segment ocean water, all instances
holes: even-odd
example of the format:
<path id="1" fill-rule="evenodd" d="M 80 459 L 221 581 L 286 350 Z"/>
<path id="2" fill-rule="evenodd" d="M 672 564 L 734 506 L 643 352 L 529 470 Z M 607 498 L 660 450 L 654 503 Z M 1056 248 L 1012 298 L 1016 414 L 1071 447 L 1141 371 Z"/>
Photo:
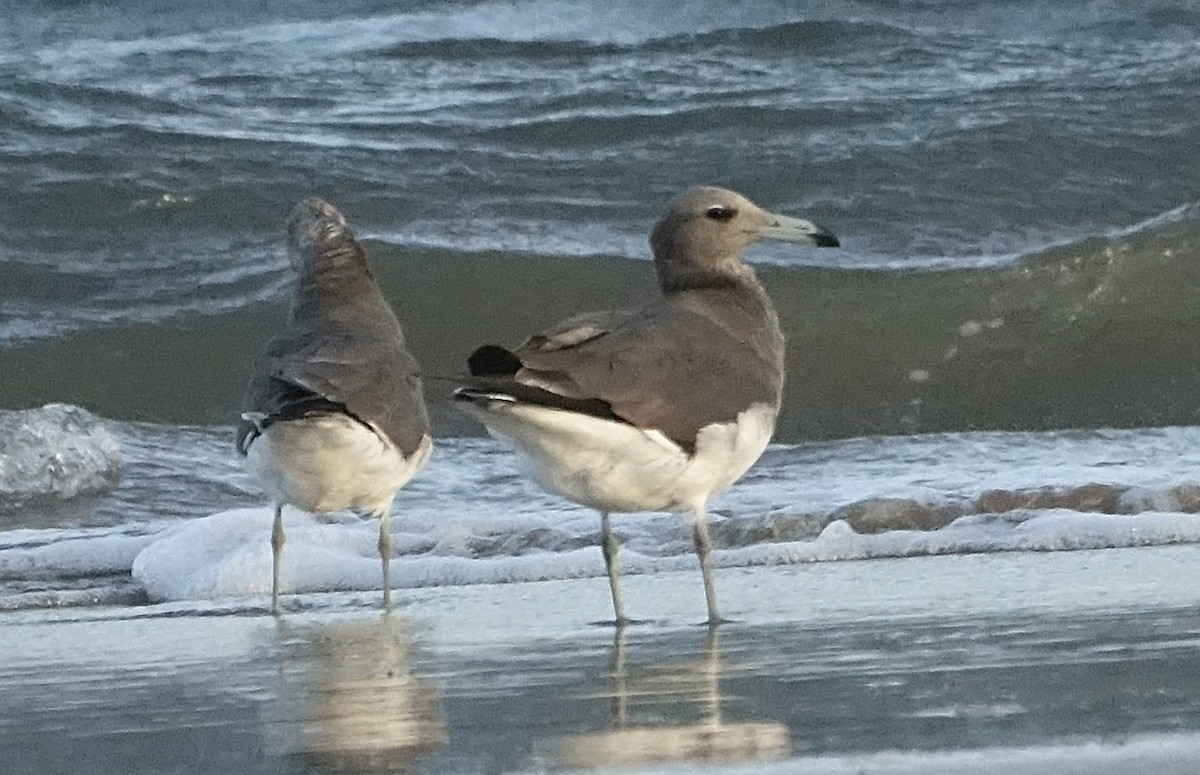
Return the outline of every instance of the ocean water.
<path id="1" fill-rule="evenodd" d="M 355 516 L 289 513 L 284 575 L 294 632 L 261 621 L 269 588 L 269 507 L 232 452 L 232 426 L 252 358 L 282 320 L 290 289 L 281 223 L 295 200 L 315 194 L 337 203 L 366 242 L 380 281 L 430 377 L 453 375 L 479 342 L 512 342 L 577 310 L 633 305 L 655 294 L 646 239 L 658 211 L 673 194 L 700 181 L 733 187 L 771 209 L 813 218 L 842 237 L 841 251 L 764 244 L 747 253 L 777 305 L 789 340 L 788 383 L 776 443 L 744 480 L 712 504 L 718 596 L 735 624 L 717 648 L 690 627 L 704 600 L 684 523 L 672 515 L 618 516 L 631 613 L 651 621 L 626 643 L 632 679 L 661 662 L 733 681 L 734 732 L 713 738 L 791 771 L 1045 771 L 1061 765 L 1122 772 L 1150 759 L 1164 772 L 1196 756 L 1200 713 L 1169 676 L 1193 670 L 1194 546 L 1200 539 L 1200 301 L 1200 12 L 1184 1 L 805 2 L 574 2 L 67 2 L 0 0 L 0 616 L 9 691 L 0 697 L 0 769 L 7 772 L 196 771 L 370 771 L 371 762 L 337 760 L 329 734 L 288 710 L 290 692 L 335 705 L 344 695 L 323 680 L 415 696 L 398 755 L 432 772 L 546 771 L 638 738 L 637 722 L 659 721 L 654 745 L 696 743 L 683 727 L 713 713 L 711 684 L 691 682 L 686 702 L 613 711 L 619 649 L 591 623 L 608 615 L 596 515 L 542 492 L 516 475 L 511 457 L 448 406 L 445 381 L 427 382 L 438 443 L 430 466 L 396 498 L 394 577 L 411 633 L 324 632 L 370 611 L 379 600 L 374 525 Z M 251 716 L 265 727 L 213 759 L 189 759 Z M 507 690 L 532 721 L 515 731 L 476 709 L 501 708 Z M 355 677 L 377 649 L 420 669 Z M 296 659 L 318 688 L 264 683 Z M 121 741 L 153 726 L 143 710 L 172 728 L 130 754 Z M 42 663 L 87 689 L 65 701 Z M 75 744 L 60 747 L 51 718 L 73 718 Z M 192 653 L 210 623 L 228 645 Z M 328 646 L 365 637 L 358 663 Z M 945 671 L 942 648 L 962 658 L 962 672 Z M 1046 686 L 1037 676 L 1063 669 L 1063 683 Z M 202 685 L 234 664 L 227 685 Z M 538 620 L 527 633 L 506 611 Z"/>
<path id="2" fill-rule="evenodd" d="M 646 236 L 670 196 L 699 181 L 727 185 L 771 208 L 812 217 L 843 237 L 842 251 L 763 245 L 753 250 L 791 337 L 790 392 L 780 437 L 789 441 L 895 432 L 1185 424 L 1199 420 L 1190 388 L 1200 378 L 1196 340 L 1179 332 L 1198 316 L 1192 294 L 1200 232 L 1195 181 L 1200 178 L 1200 11 L 1178 1 L 839 2 L 789 3 L 568 2 L 267 3 L 228 1 L 200 6 L 179 2 L 8 2 L 0 44 L 0 394 L 11 409 L 67 401 L 118 418 L 213 425 L 229 422 L 253 354 L 282 314 L 289 276 L 279 239 L 283 217 L 298 198 L 316 193 L 337 203 L 373 246 L 378 272 L 430 373 L 452 373 L 480 340 L 515 340 L 575 309 L 634 302 L 651 294 Z M 434 414 L 447 434 L 473 433 L 435 396 Z"/>

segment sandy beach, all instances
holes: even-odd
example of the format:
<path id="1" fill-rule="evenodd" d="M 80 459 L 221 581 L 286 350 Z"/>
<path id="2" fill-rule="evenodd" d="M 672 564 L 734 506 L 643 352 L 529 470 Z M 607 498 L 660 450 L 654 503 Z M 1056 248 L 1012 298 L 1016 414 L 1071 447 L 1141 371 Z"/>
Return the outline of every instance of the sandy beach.
<path id="1" fill-rule="evenodd" d="M 13 612 L 0 630 L 4 691 L 0 693 L 0 757 L 9 775 L 121 773 L 540 772 L 587 770 L 742 773 L 807 772 L 1189 772 L 1200 755 L 1200 637 L 1187 578 L 1200 550 L 1189 546 L 1044 554 L 1012 553 L 729 569 L 718 577 L 733 622 L 709 633 L 695 574 L 676 572 L 628 578 L 628 601 L 633 612 L 654 616 L 615 639 L 613 629 L 596 623 L 608 613 L 603 578 L 402 591 L 396 612 L 383 616 L 372 593 L 299 595 L 279 622 L 262 613 L 264 601 Z"/>
<path id="2" fill-rule="evenodd" d="M 1200 98 L 1200 12 L 1178 0 L 1055 2 L 581 3 L 576 0 L 93 2 L 7 2 L 0 30 L 0 701 L 0 775 L 297 775 L 301 773 L 546 773 L 568 771 L 751 773 L 1200 773 L 1200 337 Z M 706 182 L 740 191 L 774 212 L 807 217 L 840 237 L 839 250 L 764 243 L 746 252 L 776 308 L 788 346 L 782 408 L 772 446 L 742 480 L 710 504 L 716 592 L 729 623 L 711 634 L 688 523 L 667 513 L 616 518 L 627 612 L 642 621 L 614 640 L 597 513 L 548 494 L 519 474 L 513 457 L 446 399 L 471 350 L 486 342 L 511 345 L 577 311 L 637 306 L 659 293 L 647 238 L 669 200 Z M 330 200 L 352 223 L 425 374 L 436 451 L 392 505 L 394 613 L 382 618 L 378 525 L 345 512 L 321 517 L 287 511 L 283 620 L 265 615 L 272 571 L 270 498 L 244 470 L 233 444 L 252 358 L 284 323 L 296 279 L 282 235 L 288 211 L 310 195 Z"/>

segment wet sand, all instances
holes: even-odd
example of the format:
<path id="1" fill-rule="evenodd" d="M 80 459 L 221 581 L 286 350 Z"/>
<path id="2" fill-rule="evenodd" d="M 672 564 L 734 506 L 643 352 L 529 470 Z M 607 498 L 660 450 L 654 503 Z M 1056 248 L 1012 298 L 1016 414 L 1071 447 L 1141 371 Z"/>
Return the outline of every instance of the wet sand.
<path id="1" fill-rule="evenodd" d="M 1200 422 L 1193 391 L 1200 380 L 1200 339 L 1177 335 L 1200 321 L 1200 300 L 1179 290 L 1195 287 L 1200 278 L 1200 215 L 1117 239 L 1089 239 L 1029 255 L 1013 266 L 922 272 L 893 272 L 759 265 L 757 271 L 778 310 L 788 344 L 784 406 L 774 438 L 784 442 L 888 434 L 950 431 L 1159 426 Z M 79 404 L 104 417 L 174 423 L 224 424 L 234 420 L 254 356 L 283 322 L 286 293 L 263 302 L 207 314 L 180 315 L 167 322 L 127 322 L 0 348 L 0 391 L 8 407 L 32 407 L 56 400 Z M 516 345 L 528 335 L 582 310 L 636 307 L 657 295 L 651 263 L 608 256 L 576 260 L 504 253 L 461 254 L 405 250 L 379 242 L 367 243 L 383 293 L 395 306 L 413 351 L 429 377 L 461 374 L 468 354 L 482 342 Z M 449 405 L 452 381 L 428 379 L 425 386 L 437 436 L 481 435 L 480 426 Z"/>
<path id="2" fill-rule="evenodd" d="M 385 617 L 376 610 L 377 593 L 296 596 L 280 622 L 261 614 L 265 600 L 177 604 L 144 607 L 13 612 L 1 618 L 0 771 L 10 775 L 70 773 L 549 772 L 573 769 L 740 772 L 1188 772 L 1200 755 L 1200 631 L 1195 604 L 1200 548 L 1178 546 L 1104 551 L 955 556 L 726 570 L 716 580 L 731 622 L 713 634 L 704 625 L 699 577 L 685 572 L 628 577 L 626 601 L 634 615 L 654 617 L 615 639 L 612 629 L 595 623 L 609 613 L 605 581 L 597 579 L 400 591 L 397 612 Z"/>

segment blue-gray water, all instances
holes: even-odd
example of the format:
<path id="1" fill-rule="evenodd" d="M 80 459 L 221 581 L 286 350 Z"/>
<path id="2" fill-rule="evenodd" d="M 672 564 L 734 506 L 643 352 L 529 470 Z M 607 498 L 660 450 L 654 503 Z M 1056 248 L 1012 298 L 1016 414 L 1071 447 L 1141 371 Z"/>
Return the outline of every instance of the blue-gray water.
<path id="1" fill-rule="evenodd" d="M 751 259 L 783 268 L 763 273 L 791 336 L 790 394 L 780 432 L 789 439 L 925 430 L 1164 424 L 1196 421 L 1189 386 L 1200 380 L 1200 351 L 1178 331 L 1196 320 L 1197 189 L 1200 167 L 1200 13 L 1186 2 L 824 2 L 820 3 L 580 2 L 265 3 L 228 1 L 214 4 L 8 2 L 0 38 L 0 391 L 10 407 L 66 400 L 121 418 L 228 423 L 251 355 L 278 320 L 288 278 L 279 243 L 282 218 L 298 198 L 315 193 L 335 201 L 373 244 L 380 275 L 429 372 L 450 373 L 482 339 L 514 340 L 572 310 L 649 296 L 646 234 L 667 198 L 697 181 L 725 184 L 772 208 L 813 217 L 844 238 L 840 252 L 760 246 Z M 469 432 L 436 408 L 446 433 Z"/>
<path id="2" fill-rule="evenodd" d="M 1106 771 L 1189 771 L 1200 717 L 1184 677 L 1194 672 L 1195 543 L 1199 541 L 1200 302 L 1200 14 L 1189 2 L 608 2 L 5 2 L 0 9 L 0 408 L 80 405 L 106 419 L 58 406 L 0 417 L 0 642 L 9 656 L 0 697 L 0 771 L 37 773 L 369 771 L 345 736 L 367 715 L 392 721 L 396 746 L 369 755 L 427 772 L 547 771 L 638 726 L 664 751 L 675 740 L 759 740 L 748 771 Z M 651 622 L 630 636 L 624 674 L 607 631 L 589 624 L 608 615 L 595 515 L 540 492 L 516 476 L 510 457 L 444 406 L 445 386 L 428 383 L 439 441 L 431 465 L 396 499 L 395 526 L 403 634 L 356 628 L 379 600 L 372 524 L 289 514 L 289 630 L 261 618 L 269 569 L 268 506 L 232 456 L 231 427 L 250 360 L 283 317 L 289 279 L 279 231 L 290 206 L 311 193 L 334 200 L 367 242 L 379 277 L 428 373 L 454 373 L 475 343 L 513 341 L 577 309 L 633 304 L 654 294 L 645 235 L 672 194 L 700 181 L 730 186 L 773 209 L 814 218 L 843 237 L 840 252 L 761 246 L 749 254 L 777 305 L 789 340 L 788 388 L 776 446 L 714 509 L 718 593 L 734 623 L 714 648 L 692 627 L 703 602 L 684 524 L 667 514 L 620 517 L 631 612 Z M 343 679 L 366 706 L 310 723 L 305 708 L 344 701 Z M 714 674 L 732 736 L 711 733 Z"/>

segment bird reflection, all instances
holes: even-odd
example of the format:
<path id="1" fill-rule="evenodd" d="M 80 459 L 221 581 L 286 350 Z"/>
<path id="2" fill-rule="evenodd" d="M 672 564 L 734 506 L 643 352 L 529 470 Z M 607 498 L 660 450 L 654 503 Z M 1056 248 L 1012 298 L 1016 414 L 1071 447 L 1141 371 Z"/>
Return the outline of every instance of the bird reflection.
<path id="1" fill-rule="evenodd" d="M 586 769 L 646 765 L 675 761 L 725 762 L 778 759 L 789 755 L 791 746 L 787 725 L 777 722 L 728 721 L 723 718 L 720 680 L 724 667 L 719 650 L 719 628 L 710 628 L 701 660 L 666 667 L 630 669 L 626 663 L 625 633 L 623 628 L 615 635 L 608 679 L 608 689 L 613 727 L 607 730 L 570 736 L 559 744 L 556 756 L 561 767 Z"/>
<path id="2" fill-rule="evenodd" d="M 290 756 L 304 763 L 310 771 L 325 773 L 390 773 L 411 771 L 418 762 L 446 744 L 449 734 L 434 685 L 413 672 L 414 645 L 399 617 L 385 614 L 377 619 L 325 625 L 303 637 L 289 639 L 297 660 L 291 676 L 298 715 L 290 720 L 287 748 Z"/>

